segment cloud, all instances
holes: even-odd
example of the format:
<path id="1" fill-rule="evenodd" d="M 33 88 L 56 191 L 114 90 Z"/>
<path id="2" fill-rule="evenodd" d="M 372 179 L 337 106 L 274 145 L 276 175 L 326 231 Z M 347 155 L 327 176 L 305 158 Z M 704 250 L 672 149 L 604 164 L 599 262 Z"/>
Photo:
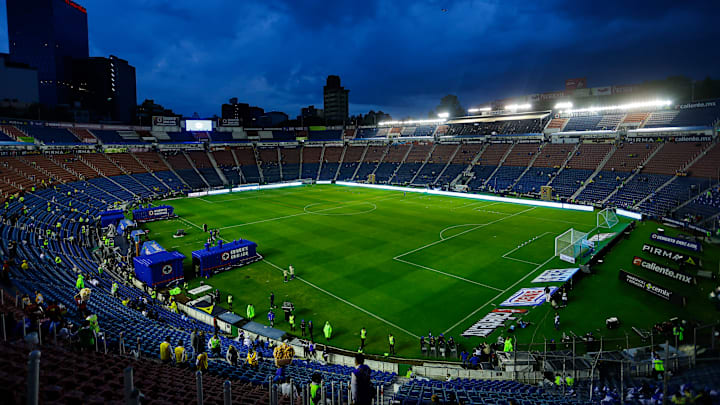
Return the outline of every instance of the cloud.
<path id="1" fill-rule="evenodd" d="M 720 56 L 714 51 L 720 30 L 714 20 L 720 8 L 719 2 L 619 1 L 594 2 L 493 0 L 400 0 L 336 1 L 308 0 L 246 1 L 130 0 L 119 2 L 80 0 L 88 8 L 91 51 L 96 56 L 118 55 L 137 67 L 138 99 L 150 98 L 185 115 L 197 112 L 207 117 L 220 112 L 220 105 L 231 97 L 270 110 L 281 110 L 294 117 L 304 105 L 322 106 L 322 87 L 328 74 L 338 74 L 350 92 L 351 113 L 366 112 L 365 108 L 381 109 L 396 116 L 425 116 L 445 94 L 457 94 L 465 106 L 501 98 L 562 88 L 565 78 L 587 76 L 591 86 L 640 82 L 680 73 L 698 78 L 719 73 Z"/>

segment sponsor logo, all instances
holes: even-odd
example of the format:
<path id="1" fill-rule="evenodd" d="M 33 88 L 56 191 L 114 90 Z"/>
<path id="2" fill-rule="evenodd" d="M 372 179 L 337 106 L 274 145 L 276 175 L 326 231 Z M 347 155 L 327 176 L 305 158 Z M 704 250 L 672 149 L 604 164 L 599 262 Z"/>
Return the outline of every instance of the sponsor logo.
<path id="1" fill-rule="evenodd" d="M 687 274 L 671 269 L 670 268 L 651 261 L 648 261 L 636 256 L 632 261 L 633 265 L 635 265 L 662 275 L 681 282 L 688 284 L 693 284 L 695 280 L 693 277 Z"/>
<path id="2" fill-rule="evenodd" d="M 684 305 L 685 300 L 683 296 L 679 296 L 669 289 L 663 287 L 620 269 L 619 278 L 623 281 L 635 287 L 643 290 L 664 300 Z"/>
<path id="3" fill-rule="evenodd" d="M 651 240 L 658 241 L 663 243 L 670 244 L 675 246 L 684 248 L 695 251 L 700 251 L 700 245 L 696 242 L 688 240 L 671 237 L 655 233 L 651 233 Z"/>
<path id="4" fill-rule="evenodd" d="M 709 101 L 711 102 L 705 102 L 691 103 L 678 105 L 678 108 L 681 109 L 702 108 L 707 107 L 714 107 L 718 104 L 714 101 Z"/>
<path id="5" fill-rule="evenodd" d="M 168 264 L 167 264 L 162 268 L 162 272 L 164 275 L 168 275 L 172 273 L 173 272 L 173 268 L 172 265 Z"/>
<path id="6" fill-rule="evenodd" d="M 573 276 L 579 270 L 578 266 L 573 268 L 557 269 L 550 269 L 545 271 L 533 280 L 532 283 L 540 283 L 561 282 L 565 282 L 571 279 Z"/>
<path id="7" fill-rule="evenodd" d="M 491 311 L 491 312 L 498 313 L 527 313 L 528 311 L 527 309 L 507 308 L 496 308 Z"/>
<path id="8" fill-rule="evenodd" d="M 562 254 L 559 255 L 560 260 L 570 263 L 574 264 L 576 261 L 577 260 L 573 257 L 568 255 Z"/>
<path id="9" fill-rule="evenodd" d="M 501 307 L 528 306 L 535 306 L 543 304 L 545 301 L 545 292 L 543 287 L 535 287 L 533 288 L 522 288 L 517 292 L 500 304 Z M 557 290 L 557 287 L 550 287 L 550 296 Z"/>
<path id="10" fill-rule="evenodd" d="M 506 321 L 515 319 L 514 314 L 510 312 L 491 312 L 482 318 L 465 331 L 461 336 L 468 337 L 487 337 L 496 329 L 504 326 Z"/>
<path id="11" fill-rule="evenodd" d="M 221 259 L 224 261 L 226 261 L 230 259 L 230 253 L 228 252 L 223 252 L 221 256 Z"/>
<path id="12" fill-rule="evenodd" d="M 684 254 L 667 250 L 663 248 L 647 244 L 643 244 L 642 249 L 643 252 L 646 252 L 656 256 L 662 257 L 673 261 L 677 263 L 683 263 L 694 266 L 699 266 L 701 261 L 697 258 Z"/>

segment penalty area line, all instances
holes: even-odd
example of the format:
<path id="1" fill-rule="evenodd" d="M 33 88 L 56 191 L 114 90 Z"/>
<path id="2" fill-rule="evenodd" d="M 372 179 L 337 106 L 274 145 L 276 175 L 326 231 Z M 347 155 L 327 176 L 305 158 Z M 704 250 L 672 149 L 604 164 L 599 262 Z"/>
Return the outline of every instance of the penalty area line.
<path id="1" fill-rule="evenodd" d="M 531 271 L 494 297 L 462 319 L 449 328 L 443 333 L 447 334 L 448 333 L 464 322 L 468 319 L 473 316 L 482 309 L 490 304 L 496 300 L 533 274 L 551 261 L 556 257 L 552 256 L 544 262 L 540 264 Z"/>
<path id="2" fill-rule="evenodd" d="M 382 322 L 403 332 L 416 339 L 419 339 L 419 336 L 391 322 L 386 320 L 371 312 L 362 308 L 355 304 L 332 293 L 296 275 L 296 279 L 297 279 L 318 290 L 350 306 Z M 265 259 L 261 260 L 270 265 L 280 271 L 283 271 L 284 269 L 272 263 Z"/>

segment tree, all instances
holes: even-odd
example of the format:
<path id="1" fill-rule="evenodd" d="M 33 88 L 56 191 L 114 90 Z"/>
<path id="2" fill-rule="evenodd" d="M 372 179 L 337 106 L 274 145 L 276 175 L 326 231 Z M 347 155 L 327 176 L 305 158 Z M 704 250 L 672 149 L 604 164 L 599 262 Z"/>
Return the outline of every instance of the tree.
<path id="1" fill-rule="evenodd" d="M 431 118 L 437 118 L 437 114 L 448 112 L 450 117 L 464 116 L 466 113 L 465 109 L 462 106 L 457 96 L 455 95 L 445 95 L 440 101 L 439 105 L 429 114 Z"/>

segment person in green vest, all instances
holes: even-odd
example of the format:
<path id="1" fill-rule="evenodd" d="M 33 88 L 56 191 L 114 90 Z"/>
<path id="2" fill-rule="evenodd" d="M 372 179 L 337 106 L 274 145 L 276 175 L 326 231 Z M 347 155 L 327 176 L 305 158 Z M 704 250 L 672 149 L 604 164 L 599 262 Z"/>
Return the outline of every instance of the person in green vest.
<path id="1" fill-rule="evenodd" d="M 111 294 L 114 298 L 117 294 L 117 290 L 118 292 L 119 287 L 118 283 L 115 281 L 113 281 L 111 288 Z"/>
<path id="2" fill-rule="evenodd" d="M 514 348 L 513 349 L 512 337 L 507 336 L 504 342 L 504 352 L 513 352 Z"/>
<path id="3" fill-rule="evenodd" d="M 323 332 L 326 339 L 328 341 L 331 339 L 332 335 L 332 327 L 329 322 L 330 321 L 326 321 L 325 326 L 324 324 Z"/>
<path id="4" fill-rule="evenodd" d="M 82 274 L 78 274 L 78 276 L 76 282 L 76 288 L 79 290 L 81 290 L 86 287 L 85 286 L 84 282 L 84 278 Z"/>
<path id="5" fill-rule="evenodd" d="M 170 308 L 171 312 L 178 313 L 179 313 L 178 307 L 177 306 L 177 302 L 173 299 L 170 305 Z"/>
<path id="6" fill-rule="evenodd" d="M 664 365 L 664 361 L 661 359 L 657 353 L 655 353 L 653 358 L 654 376 L 655 378 L 659 378 L 663 376 L 665 371 Z"/>
<path id="7" fill-rule="evenodd" d="M 253 320 L 255 315 L 255 310 L 253 304 L 248 304 L 246 311 L 246 315 L 249 320 Z"/>
<path id="8" fill-rule="evenodd" d="M 684 339 L 684 329 L 681 325 L 677 325 L 673 327 L 673 334 L 676 338 L 678 343 L 682 343 Z"/>
<path id="9" fill-rule="evenodd" d="M 395 339 L 393 335 L 391 334 L 388 335 L 389 348 L 389 352 L 391 355 L 395 355 Z"/>
<path id="10" fill-rule="evenodd" d="M 24 196 L 20 196 L 19 199 L 19 201 L 21 204 L 24 203 Z"/>
<path id="11" fill-rule="evenodd" d="M 554 382 L 556 386 L 560 386 L 564 383 L 563 382 L 562 378 L 560 374 L 558 374 L 558 375 L 556 375 Z"/>
<path id="12" fill-rule="evenodd" d="M 9 207 L 9 203 L 10 202 L 6 201 L 4 203 L 4 208 L 7 210 Z"/>
<path id="13" fill-rule="evenodd" d="M 232 311 L 233 301 L 233 296 L 230 294 L 228 294 L 227 299 L 228 306 L 230 311 Z"/>
<path id="14" fill-rule="evenodd" d="M 98 270 L 99 276 L 101 276 L 102 278 L 103 272 L 104 270 L 102 265 L 100 265 L 98 266 Z"/>
<path id="15" fill-rule="evenodd" d="M 572 387 L 574 385 L 574 381 L 575 381 L 573 377 L 569 374 L 568 374 L 565 379 L 566 384 L 568 387 Z"/>
<path id="16" fill-rule="evenodd" d="M 366 336 L 367 336 L 367 332 L 365 327 L 362 327 L 360 333 L 360 337 L 361 341 L 360 350 L 363 350 L 365 346 Z"/>
<path id="17" fill-rule="evenodd" d="M 214 334 L 209 341 L 209 345 L 211 350 L 211 355 L 214 357 L 218 357 L 220 356 L 221 348 L 221 344 L 220 340 L 217 335 L 218 334 Z"/>
<path id="18" fill-rule="evenodd" d="M 62 261 L 60 257 L 58 256 L 56 256 L 54 260 L 56 265 L 58 266 L 62 265 Z"/>
<path id="19" fill-rule="evenodd" d="M 96 314 L 90 314 L 86 319 L 89 323 L 91 328 L 96 334 L 100 332 L 99 324 L 98 322 L 98 318 Z"/>
<path id="20" fill-rule="evenodd" d="M 312 405 L 319 405 L 321 401 L 321 385 L 322 379 L 319 373 L 316 372 L 312 374 L 310 388 L 310 401 Z"/>
<path id="21" fill-rule="evenodd" d="M 44 239 L 43 242 L 43 248 L 47 249 L 48 247 L 49 242 L 48 239 Z"/>
<path id="22" fill-rule="evenodd" d="M 292 312 L 289 316 L 288 320 L 291 328 L 291 331 L 295 331 L 295 326 L 296 328 L 295 321 L 295 316 Z"/>
<path id="23" fill-rule="evenodd" d="M 157 296 L 157 291 L 154 289 L 152 289 L 150 293 L 150 298 L 154 301 L 156 300 Z"/>

